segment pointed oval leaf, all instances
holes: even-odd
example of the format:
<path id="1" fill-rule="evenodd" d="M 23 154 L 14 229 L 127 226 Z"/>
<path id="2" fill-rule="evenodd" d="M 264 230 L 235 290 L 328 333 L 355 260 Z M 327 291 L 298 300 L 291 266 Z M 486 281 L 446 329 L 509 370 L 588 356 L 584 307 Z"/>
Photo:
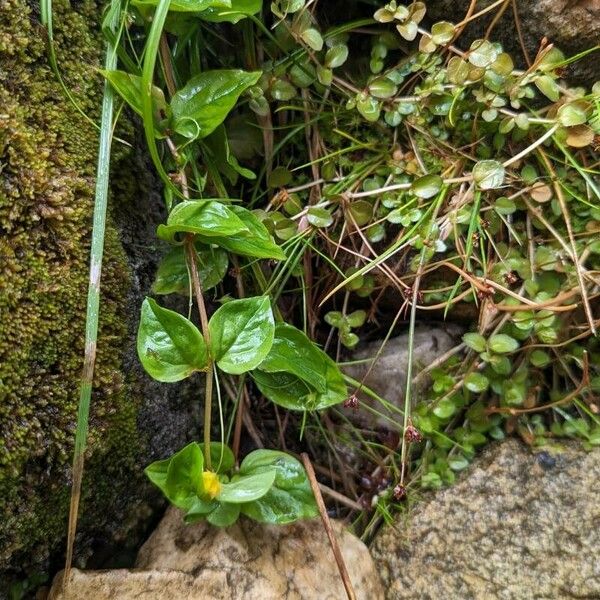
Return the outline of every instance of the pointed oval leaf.
<path id="1" fill-rule="evenodd" d="M 179 507 L 187 509 L 194 503 L 203 467 L 203 457 L 200 447 L 196 442 L 192 442 L 167 459 L 154 462 L 145 468 L 145 473 L 153 484 L 160 489 L 170 502 Z"/>
<path id="2" fill-rule="evenodd" d="M 304 380 L 289 372 L 278 372 L 268 373 L 259 369 L 253 370 L 252 375 L 254 380 L 262 394 L 274 403 L 290 410 L 321 410 L 344 401 L 348 395 L 348 391 L 338 367 L 326 354 L 322 353 L 322 359 L 325 363 L 326 371 L 326 388 L 324 392 L 319 392 Z"/>
<path id="3" fill-rule="evenodd" d="M 320 207 L 310 207 L 307 212 L 307 219 L 309 223 L 315 227 L 320 228 L 328 227 L 333 223 L 333 219 L 331 213 L 327 209 Z"/>
<path id="4" fill-rule="evenodd" d="M 231 0 L 231 7 L 222 7 L 214 6 L 205 10 L 198 15 L 202 20 L 213 22 L 225 22 L 236 23 L 249 16 L 259 13 L 262 7 L 262 0 Z"/>
<path id="5" fill-rule="evenodd" d="M 272 346 L 268 354 L 258 367 L 260 370 L 271 373 L 278 372 L 288 372 L 303 380 L 323 394 L 327 387 L 327 371 L 326 364 L 322 359 L 322 353 L 312 341 L 300 330 L 290 325 L 283 323 L 277 323 L 275 330 L 275 335 Z"/>
<path id="6" fill-rule="evenodd" d="M 394 82 L 386 77 L 376 77 L 369 85 L 369 91 L 372 96 L 376 98 L 382 99 L 386 99 L 391 97 L 395 95 L 397 91 L 397 87 Z"/>
<path id="7" fill-rule="evenodd" d="M 273 315 L 269 298 L 264 296 L 230 301 L 217 310 L 209 322 L 211 353 L 220 368 L 227 373 L 236 374 L 241 374 L 257 367 L 267 355 L 273 343 L 275 328 Z"/>
<path id="8" fill-rule="evenodd" d="M 211 241 L 232 252 L 239 255 L 260 258 L 280 260 L 285 260 L 286 256 L 282 249 L 275 243 L 265 226 L 254 213 L 240 206 L 232 205 L 230 209 L 244 224 L 249 233 L 243 232 L 237 235 L 230 236 L 226 238 L 213 238 Z"/>
<path id="9" fill-rule="evenodd" d="M 157 232 L 159 237 L 168 241 L 172 241 L 176 233 L 184 232 L 202 235 L 203 237 L 226 236 L 242 233 L 248 234 L 249 230 L 231 208 L 216 200 L 194 200 L 182 202 L 175 206 L 169 215 L 166 225 L 159 225 Z"/>
<path id="10" fill-rule="evenodd" d="M 222 483 L 220 492 L 216 498 L 221 502 L 240 504 L 257 500 L 266 494 L 272 486 L 275 480 L 276 472 L 275 468 L 273 468 L 247 475 L 241 474 L 228 483 Z"/>
<path id="11" fill-rule="evenodd" d="M 230 503 L 220 502 L 214 510 L 207 515 L 207 520 L 211 525 L 219 527 L 228 527 L 237 521 L 240 513 L 240 505 Z"/>
<path id="12" fill-rule="evenodd" d="M 102 75 L 108 80 L 111 85 L 117 92 L 138 115 L 142 116 L 142 91 L 141 77 L 117 70 L 101 70 Z M 167 110 L 167 104 L 161 89 L 156 86 L 152 86 L 153 119 L 157 136 L 161 127 L 161 111 L 166 114 Z"/>
<path id="13" fill-rule="evenodd" d="M 161 295 L 174 293 L 189 295 L 190 285 L 189 276 L 186 261 L 185 249 L 180 245 L 171 249 L 163 258 L 159 264 L 152 290 L 155 294 Z M 203 291 L 210 290 L 221 282 L 227 272 L 228 262 L 227 253 L 218 248 L 205 248 L 197 249 L 197 263 L 199 276 Z"/>
<path id="14" fill-rule="evenodd" d="M 472 42 L 468 56 L 468 61 L 476 67 L 484 68 L 492 64 L 496 59 L 500 53 L 497 47 L 487 40 L 479 39 Z"/>
<path id="15" fill-rule="evenodd" d="M 171 106 L 175 131 L 189 138 L 190 124 L 195 125 L 190 129 L 194 132 L 193 137 L 203 138 L 207 136 L 221 124 L 235 105 L 240 95 L 259 80 L 262 72 L 247 72 L 240 70 L 217 70 L 206 71 L 194 77 L 180 90 L 172 97 Z"/>
<path id="16" fill-rule="evenodd" d="M 235 459 L 232 450 L 226 445 L 219 442 L 212 441 L 210 445 L 211 464 L 213 469 L 216 473 L 227 473 L 232 469 L 235 463 Z"/>
<path id="17" fill-rule="evenodd" d="M 283 452 L 271 450 L 256 450 L 248 455 L 242 462 L 239 473 L 248 474 L 258 473 L 275 468 L 276 474 L 274 482 L 270 490 L 261 498 L 253 502 L 241 506 L 242 512 L 256 521 L 274 524 L 287 524 L 303 518 L 312 518 L 318 514 L 318 509 L 304 468 L 298 460 Z"/>
<path id="18" fill-rule="evenodd" d="M 178 313 L 161 307 L 152 299 L 147 298 L 143 302 L 137 340 L 137 347 L 138 355 L 144 368 L 154 379 L 164 382 L 174 382 L 184 379 L 194 372 L 204 370 L 208 363 L 208 355 L 206 345 L 201 334 L 194 324 Z"/>

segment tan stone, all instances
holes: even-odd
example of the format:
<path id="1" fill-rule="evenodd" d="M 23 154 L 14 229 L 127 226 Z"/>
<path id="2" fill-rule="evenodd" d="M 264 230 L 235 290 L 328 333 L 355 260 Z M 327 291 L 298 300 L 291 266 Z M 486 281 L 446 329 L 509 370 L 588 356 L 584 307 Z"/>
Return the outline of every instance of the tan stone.
<path id="1" fill-rule="evenodd" d="M 560 600 L 574 598 L 600 598 L 600 449 L 587 453 L 573 444 L 557 455 L 546 452 L 533 453 L 515 440 L 491 446 L 454 486 L 431 495 L 418 504 L 409 514 L 397 519 L 395 526 L 382 531 L 371 550 L 383 577 L 387 598 L 391 600 Z"/>
<path id="2" fill-rule="evenodd" d="M 265 526 L 243 518 L 230 528 L 219 529 L 202 522 L 192 525 L 184 525 L 179 511 L 171 508 L 139 552 L 136 569 L 87 572 L 74 570 L 67 592 L 60 591 L 60 573 L 56 579 L 49 600 L 209 600 L 343 600 L 346 596 L 328 540 L 320 520 L 301 521 L 288 526 Z M 333 524 L 357 597 L 362 600 L 378 600 L 384 597 L 377 571 L 366 547 L 339 523 Z"/>

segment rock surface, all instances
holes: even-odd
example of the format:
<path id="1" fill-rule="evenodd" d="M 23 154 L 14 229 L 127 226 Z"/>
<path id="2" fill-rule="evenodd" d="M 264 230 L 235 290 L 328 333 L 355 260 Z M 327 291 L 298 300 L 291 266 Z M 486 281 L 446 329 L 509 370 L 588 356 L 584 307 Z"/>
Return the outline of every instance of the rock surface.
<path id="1" fill-rule="evenodd" d="M 438 492 L 416 506 L 412 513 L 381 533 L 372 549 L 375 561 L 380 566 L 387 599 L 456 600 L 559 600 L 571 598 L 600 598 L 600 451 L 585 452 L 570 444 L 559 454 L 544 452 L 533 453 L 518 442 L 511 440 L 489 448 L 453 487 Z"/>
<path id="2" fill-rule="evenodd" d="M 69 500 L 72 455 L 84 342 L 86 300 L 98 138 L 98 131 L 81 116 L 65 96 L 49 64 L 47 35 L 40 22 L 39 3 L 28 0 L 1 0 L 0 11 L 0 598 L 13 581 L 54 568 L 63 558 Z M 126 552 L 142 540 L 145 519 L 163 500 L 145 477 L 142 469 L 155 458 L 163 458 L 182 446 L 189 436 L 192 409 L 198 411 L 197 391 L 192 403 L 179 387 L 153 383 L 141 371 L 134 347 L 141 298 L 148 292 L 157 260 L 155 226 L 162 220 L 160 191 L 136 143 L 131 119 L 121 118 L 118 134 L 132 145 L 113 144 L 111 193 L 105 243 L 98 345 L 90 419 L 90 431 L 76 551 L 79 565 L 91 554 L 113 558 L 115 545 Z M 102 83 L 96 68 L 101 65 L 103 43 L 99 29 L 105 2 L 56 0 L 52 4 L 58 70 L 80 107 L 96 123 L 99 117 Z"/>
<path id="3" fill-rule="evenodd" d="M 406 333 L 388 340 L 381 354 L 374 364 L 371 360 L 360 364 L 344 366 L 344 372 L 353 378 L 362 382 L 365 376 L 364 384 L 380 396 L 398 407 L 402 407 L 405 394 L 408 357 L 408 334 Z M 422 368 L 430 364 L 460 342 L 460 328 L 453 325 L 441 325 L 439 326 L 418 326 L 415 330 L 413 352 L 413 376 L 417 375 Z M 381 347 L 381 341 L 374 341 L 366 344 L 352 353 L 351 360 L 355 361 L 374 358 Z M 394 424 L 398 419 L 398 413 L 387 411 L 378 403 L 376 409 L 390 418 L 379 418 L 374 424 L 387 428 L 395 428 Z M 373 421 L 372 414 L 360 409 L 353 414 L 361 421 Z M 424 376 L 419 382 L 412 400 L 417 400 L 419 390 L 424 388 L 428 381 Z M 364 392 L 360 392 L 358 396 L 361 402 L 372 402 Z"/>
<path id="4" fill-rule="evenodd" d="M 569 56 L 590 49 L 600 42 L 600 0 L 517 0 L 516 4 L 526 49 L 531 59 L 535 59 L 541 40 L 545 37 Z M 494 29 L 489 39 L 501 41 L 505 49 L 513 55 L 516 60 L 523 56 L 516 28 L 511 2 Z M 465 16 L 471 0 L 436 0 L 427 2 L 427 14 L 431 19 L 458 22 Z M 595 52 L 573 65 L 567 73 L 569 78 L 590 84 L 600 78 L 597 64 L 599 52 Z M 496 9 L 473 21 L 467 26 L 458 42 L 459 46 L 469 45 L 472 40 L 483 37 L 487 28 L 497 13 Z M 479 0 L 476 5 L 475 13 L 492 4 L 492 0 Z"/>
<path id="5" fill-rule="evenodd" d="M 192 525 L 184 525 L 179 510 L 169 509 L 160 525 L 140 550 L 135 570 L 123 570 L 84 572 L 75 570 L 66 592 L 61 592 L 61 574 L 57 575 L 49 600 L 75 600 L 92 598 L 96 600 L 206 600 L 341 600 L 346 596 L 328 540 L 320 520 L 301 521 L 288 526 L 261 525 L 244 518 L 230 528 L 219 529 L 202 522 Z M 336 521 L 334 527 L 358 600 L 378 600 L 384 597 L 377 571 L 366 547 Z"/>

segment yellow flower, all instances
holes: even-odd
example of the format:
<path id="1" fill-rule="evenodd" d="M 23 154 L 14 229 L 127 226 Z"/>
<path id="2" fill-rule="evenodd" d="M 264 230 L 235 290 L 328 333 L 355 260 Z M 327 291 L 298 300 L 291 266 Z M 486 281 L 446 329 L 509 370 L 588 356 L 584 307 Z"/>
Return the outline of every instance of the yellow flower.
<path id="1" fill-rule="evenodd" d="M 219 493 L 221 489 L 221 485 L 219 481 L 218 477 L 214 472 L 208 471 L 204 471 L 202 474 L 202 485 L 204 493 L 211 499 L 214 499 Z"/>

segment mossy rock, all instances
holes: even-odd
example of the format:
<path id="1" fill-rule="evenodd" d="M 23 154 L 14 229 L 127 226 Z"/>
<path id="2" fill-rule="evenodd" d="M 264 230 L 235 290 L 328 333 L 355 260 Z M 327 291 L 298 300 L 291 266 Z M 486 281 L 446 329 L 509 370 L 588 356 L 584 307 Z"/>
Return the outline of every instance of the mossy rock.
<path id="1" fill-rule="evenodd" d="M 39 21 L 37 4 L 21 0 L 3 0 L 0 15 L 0 568 L 0 582 L 15 574 L 47 569 L 50 561 L 62 561 L 70 487 L 70 471 L 84 342 L 86 298 L 98 133 L 65 98 L 48 62 L 47 34 Z M 140 160 L 133 146 L 115 144 L 111 208 L 106 235 L 98 348 L 77 553 L 79 565 L 97 546 L 108 546 L 118 537 L 124 545 L 135 544 L 140 521 L 158 501 L 143 481 L 142 468 L 148 461 L 182 443 L 190 423 L 189 410 L 172 401 L 177 388 L 157 392 L 138 370 L 132 348 L 140 297 L 152 270 L 152 257 L 141 262 L 132 254 L 148 255 L 153 232 L 152 189 L 139 189 L 148 177 L 132 171 Z M 101 81 L 94 68 L 100 65 L 103 44 L 98 30 L 102 6 L 89 0 L 74 2 L 54 1 L 55 36 L 60 72 L 85 113 L 97 122 L 101 97 Z M 126 124 L 122 136 L 133 142 L 134 128 Z"/>

